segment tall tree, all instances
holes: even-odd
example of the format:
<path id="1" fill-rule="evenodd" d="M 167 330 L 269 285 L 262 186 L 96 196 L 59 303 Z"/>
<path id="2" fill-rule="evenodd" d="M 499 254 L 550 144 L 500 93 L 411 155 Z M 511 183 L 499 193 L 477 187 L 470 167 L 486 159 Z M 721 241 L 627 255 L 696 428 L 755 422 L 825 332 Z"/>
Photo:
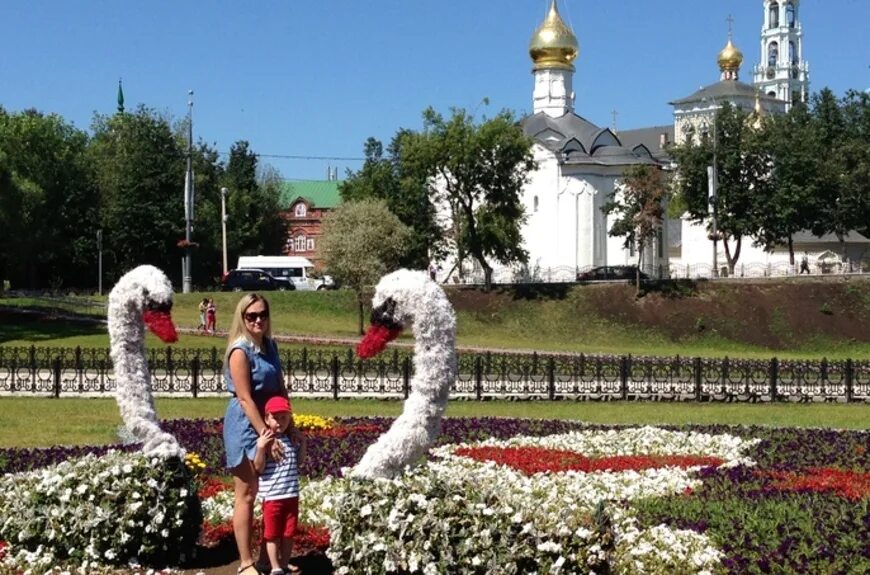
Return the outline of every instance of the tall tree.
<path id="1" fill-rule="evenodd" d="M 410 268 L 425 269 L 431 259 L 440 259 L 446 253 L 442 231 L 437 224 L 435 207 L 429 196 L 428 177 L 426 166 L 410 161 L 403 152 L 404 148 L 418 136 L 409 130 L 400 129 L 394 136 L 385 156 L 382 143 L 374 138 L 369 138 L 364 145 L 365 162 L 359 171 L 350 173 L 339 189 L 344 201 L 355 201 L 372 198 L 385 200 L 390 210 L 411 229 L 407 253 L 402 265 Z"/>
<path id="2" fill-rule="evenodd" d="M 227 210 L 232 226 L 228 225 L 228 252 L 236 257 L 240 255 L 274 255 L 282 252 L 286 232 L 284 224 L 280 217 L 280 179 L 274 170 L 259 165 L 259 158 L 250 148 L 249 142 L 242 140 L 232 145 L 222 184 L 228 188 Z"/>
<path id="3" fill-rule="evenodd" d="M 93 139 L 91 155 L 95 167 L 102 200 L 101 208 L 104 243 L 112 266 L 106 271 L 110 281 L 137 265 L 148 263 L 163 269 L 175 283 L 181 284 L 181 254 L 177 244 L 184 236 L 184 215 L 183 192 L 185 168 L 183 147 L 173 133 L 167 120 L 141 105 L 134 113 L 120 113 L 109 117 L 96 115 L 93 124 Z"/>
<path id="4" fill-rule="evenodd" d="M 389 209 L 384 200 L 365 199 L 365 200 L 344 202 L 324 218 L 318 250 L 330 272 L 339 282 L 353 290 L 356 294 L 359 314 L 359 333 L 363 334 L 363 323 L 366 289 L 375 284 L 381 276 L 399 267 L 399 262 L 403 259 L 411 231 Z"/>
<path id="5" fill-rule="evenodd" d="M 624 247 L 628 248 L 632 245 L 637 246 L 636 294 L 640 295 L 641 289 L 640 276 L 644 253 L 648 245 L 655 240 L 660 232 L 665 215 L 664 208 L 666 202 L 667 186 L 663 170 L 657 166 L 639 165 L 628 169 L 623 178 L 622 185 L 611 195 L 609 200 L 602 208 L 603 213 L 616 216 L 608 233 L 612 237 L 624 237 Z"/>
<path id="6" fill-rule="evenodd" d="M 809 229 L 817 206 L 817 181 L 818 162 L 813 135 L 813 129 L 809 112 L 805 105 L 797 104 L 787 113 L 764 122 L 758 136 L 768 145 L 770 164 L 770 188 L 768 193 L 756 195 L 757 204 L 754 210 L 754 236 L 757 244 L 771 252 L 776 245 L 788 245 L 791 265 L 795 264 L 793 237 L 799 231 Z"/>
<path id="7" fill-rule="evenodd" d="M 815 128 L 815 138 L 820 164 L 817 176 L 819 180 L 819 208 L 812 229 L 815 234 L 834 233 L 842 242 L 849 231 L 867 228 L 870 217 L 870 148 L 868 144 L 870 133 L 870 95 L 851 91 L 840 103 L 829 89 L 825 89 L 814 97 L 812 114 Z"/>
<path id="8" fill-rule="evenodd" d="M 88 136 L 56 115 L 27 110 L 16 114 L 0 113 L 0 169 L 4 196 L 0 202 L 0 218 L 6 221 L 2 248 L 4 265 L 16 287 L 93 286 L 96 276 L 82 272 L 89 268 L 95 270 L 95 225 L 97 210 L 97 192 L 86 158 Z"/>
<path id="9" fill-rule="evenodd" d="M 460 262 L 465 253 L 476 259 L 484 273 L 485 285 L 488 290 L 492 283 L 491 259 L 503 264 L 527 261 L 527 254 L 522 246 L 521 227 L 525 217 L 520 194 L 528 179 L 528 173 L 537 168 L 531 151 L 532 140 L 525 136 L 511 112 L 503 111 L 491 119 L 476 125 L 473 117 L 463 110 L 455 109 L 447 120 L 430 107 L 424 113 L 424 131 L 403 145 L 402 161 L 426 167 L 430 180 L 430 192 L 450 207 L 456 232 L 453 238 Z"/>
<path id="10" fill-rule="evenodd" d="M 770 158 L 764 146 L 765 142 L 748 120 L 749 115 L 726 102 L 716 115 L 711 129 L 705 134 L 688 139 L 684 144 L 671 148 L 671 152 L 678 166 L 675 181 L 675 192 L 681 196 L 691 220 L 697 223 L 706 223 L 712 236 L 712 208 L 715 212 L 718 238 L 722 239 L 729 271 L 732 275 L 739 257 L 744 236 L 749 236 L 755 231 L 754 221 L 757 199 L 767 193 L 770 187 Z M 718 182 L 714 199 L 710 203 L 708 197 L 707 166 L 715 166 Z"/>

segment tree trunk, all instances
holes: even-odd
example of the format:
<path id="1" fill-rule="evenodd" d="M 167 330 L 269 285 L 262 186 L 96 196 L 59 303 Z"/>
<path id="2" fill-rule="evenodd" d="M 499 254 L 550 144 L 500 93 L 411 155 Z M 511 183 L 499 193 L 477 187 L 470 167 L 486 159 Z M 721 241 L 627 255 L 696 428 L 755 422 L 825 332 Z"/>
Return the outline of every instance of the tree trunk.
<path id="1" fill-rule="evenodd" d="M 482 256 L 478 260 L 482 267 L 484 272 L 484 281 L 485 291 L 490 291 L 492 286 L 492 276 L 493 270 Z"/>
<path id="2" fill-rule="evenodd" d="M 638 256 L 636 270 L 636 275 L 635 282 L 636 292 L 635 297 L 638 298 L 641 296 L 641 281 L 640 276 L 641 272 L 641 268 L 643 260 L 643 243 L 638 243 Z"/>
<path id="3" fill-rule="evenodd" d="M 790 265 L 793 269 L 795 265 L 794 250 L 793 238 L 791 234 L 788 237 L 789 259 Z"/>
<path id="4" fill-rule="evenodd" d="M 359 335 L 365 335 L 364 324 L 364 302 L 362 292 L 357 293 L 358 307 L 358 323 Z"/>

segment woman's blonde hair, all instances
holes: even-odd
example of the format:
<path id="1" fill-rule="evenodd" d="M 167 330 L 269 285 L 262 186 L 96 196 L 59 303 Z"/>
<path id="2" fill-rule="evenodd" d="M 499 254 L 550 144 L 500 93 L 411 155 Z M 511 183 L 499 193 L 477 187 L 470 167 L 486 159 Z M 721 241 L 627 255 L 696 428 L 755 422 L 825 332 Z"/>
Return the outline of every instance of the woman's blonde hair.
<path id="1" fill-rule="evenodd" d="M 244 320 L 243 315 L 250 306 L 257 302 L 262 302 L 265 307 L 265 311 L 270 311 L 269 301 L 264 297 L 256 293 L 249 293 L 241 297 L 236 307 L 228 334 L 228 342 L 224 359 L 224 365 L 228 365 L 229 356 L 233 348 L 233 344 L 241 337 L 253 343 L 253 340 Z M 271 322 L 269 322 L 264 332 L 264 337 L 271 338 Z"/>

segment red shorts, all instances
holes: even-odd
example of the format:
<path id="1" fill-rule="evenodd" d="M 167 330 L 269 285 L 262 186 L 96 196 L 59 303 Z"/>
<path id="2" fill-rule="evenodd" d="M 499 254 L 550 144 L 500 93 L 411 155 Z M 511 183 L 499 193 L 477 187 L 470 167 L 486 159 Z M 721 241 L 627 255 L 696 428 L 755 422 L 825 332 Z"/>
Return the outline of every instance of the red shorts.
<path id="1" fill-rule="evenodd" d="M 297 527 L 299 507 L 299 501 L 298 497 L 292 497 L 283 499 L 263 501 L 264 535 L 264 539 L 273 541 L 282 538 L 289 538 L 294 535 Z"/>

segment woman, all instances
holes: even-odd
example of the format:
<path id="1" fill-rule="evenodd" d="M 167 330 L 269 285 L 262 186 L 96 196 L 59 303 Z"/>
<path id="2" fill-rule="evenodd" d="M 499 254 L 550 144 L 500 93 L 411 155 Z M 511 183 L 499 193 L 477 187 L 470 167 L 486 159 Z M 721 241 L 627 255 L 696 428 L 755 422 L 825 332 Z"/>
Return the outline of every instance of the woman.
<path id="1" fill-rule="evenodd" d="M 241 297 L 232 320 L 224 362 L 227 387 L 232 396 L 225 415 L 223 433 L 228 466 L 234 478 L 234 504 L 233 527 L 240 558 L 239 575 L 257 575 L 250 547 L 254 502 L 257 494 L 258 478 L 253 464 L 258 436 L 269 431 L 262 414 L 267 400 L 274 396 L 289 397 L 284 383 L 277 347 L 271 336 L 268 300 L 257 294 L 251 293 Z M 276 459 L 284 456 L 279 446 L 272 454 Z"/>

